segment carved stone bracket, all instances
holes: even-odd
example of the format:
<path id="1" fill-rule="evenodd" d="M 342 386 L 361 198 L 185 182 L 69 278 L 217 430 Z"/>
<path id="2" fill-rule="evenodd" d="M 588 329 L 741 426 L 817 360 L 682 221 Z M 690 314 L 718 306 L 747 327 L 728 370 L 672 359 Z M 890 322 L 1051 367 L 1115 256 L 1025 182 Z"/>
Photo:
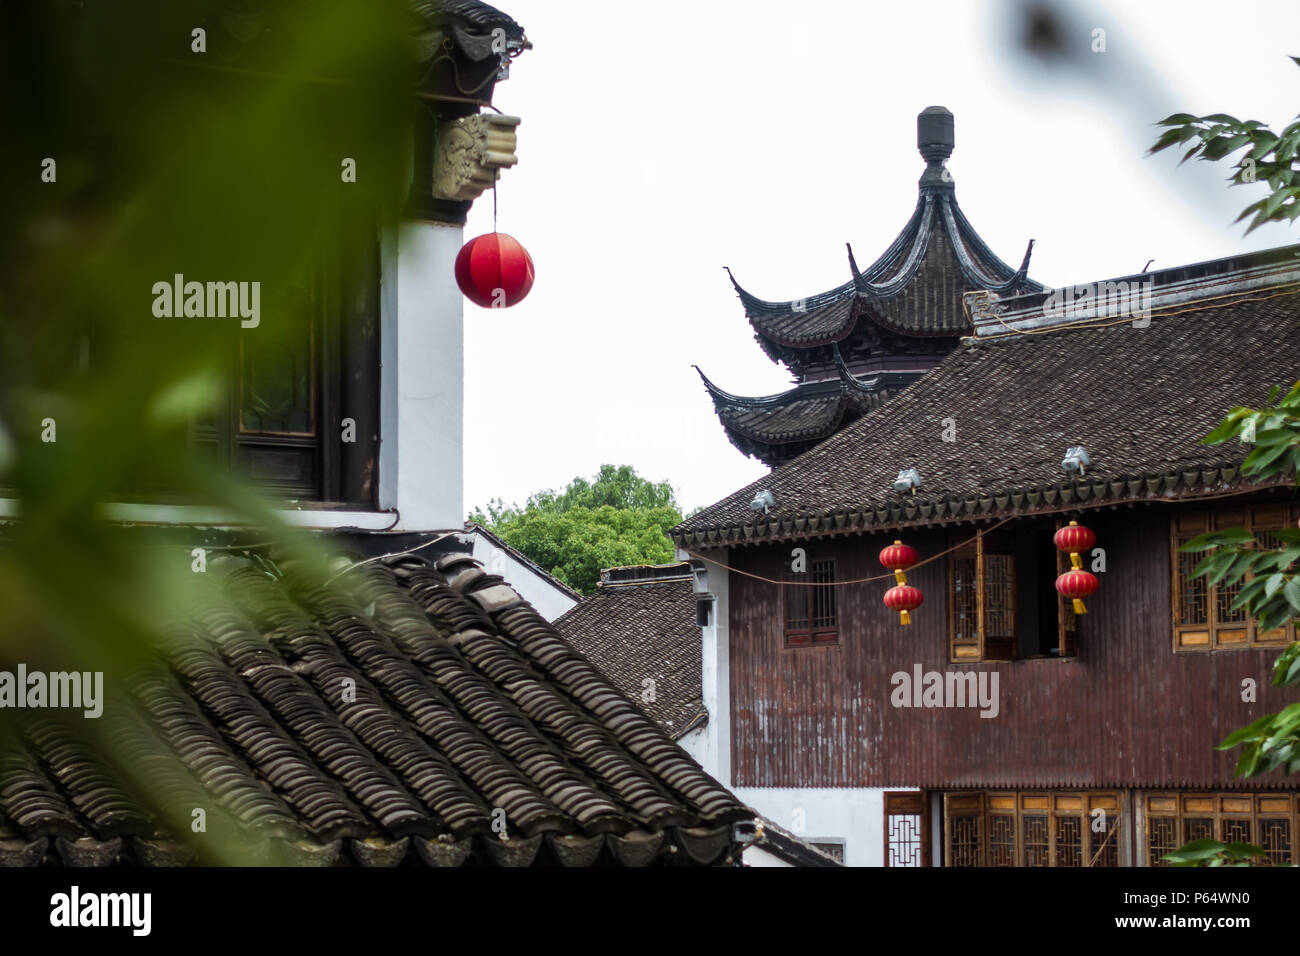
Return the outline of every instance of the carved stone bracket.
<path id="1" fill-rule="evenodd" d="M 433 170 L 433 194 L 436 199 L 472 201 L 493 185 L 501 169 L 512 167 L 518 160 L 515 154 L 517 140 L 516 128 L 522 121 L 517 117 L 487 113 L 480 113 L 438 123 Z"/>
<path id="2" fill-rule="evenodd" d="M 1000 295 L 990 290 L 979 290 L 963 293 L 963 302 L 975 326 L 998 321 L 1000 314 L 1006 311 L 1006 305 L 1000 302 Z"/>

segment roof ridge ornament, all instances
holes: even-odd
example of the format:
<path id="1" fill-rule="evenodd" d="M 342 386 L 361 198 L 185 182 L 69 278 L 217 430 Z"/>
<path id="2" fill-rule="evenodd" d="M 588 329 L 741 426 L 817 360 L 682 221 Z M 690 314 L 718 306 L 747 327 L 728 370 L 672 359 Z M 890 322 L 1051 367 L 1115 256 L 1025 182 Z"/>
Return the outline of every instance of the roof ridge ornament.
<path id="1" fill-rule="evenodd" d="M 953 179 L 945 164 L 953 151 L 955 143 L 953 114 L 943 106 L 931 106 L 922 111 L 917 118 L 917 147 L 928 166 L 917 183 L 921 189 L 934 188 L 953 189 Z"/>

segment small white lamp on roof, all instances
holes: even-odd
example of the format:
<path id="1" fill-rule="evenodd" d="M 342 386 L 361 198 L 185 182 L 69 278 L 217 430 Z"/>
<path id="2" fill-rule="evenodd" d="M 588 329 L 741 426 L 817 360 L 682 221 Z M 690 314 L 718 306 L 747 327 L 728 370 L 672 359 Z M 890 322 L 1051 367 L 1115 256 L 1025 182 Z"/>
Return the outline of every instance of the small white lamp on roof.
<path id="1" fill-rule="evenodd" d="M 894 489 L 901 494 L 910 493 L 915 494 L 918 489 L 922 487 L 922 481 L 918 471 L 912 468 L 900 470 L 900 471 L 894 483 Z"/>
<path id="2" fill-rule="evenodd" d="M 1069 447 L 1064 458 L 1061 463 L 1061 467 L 1068 473 L 1086 474 L 1086 467 L 1091 464 L 1090 456 L 1082 445 Z"/>

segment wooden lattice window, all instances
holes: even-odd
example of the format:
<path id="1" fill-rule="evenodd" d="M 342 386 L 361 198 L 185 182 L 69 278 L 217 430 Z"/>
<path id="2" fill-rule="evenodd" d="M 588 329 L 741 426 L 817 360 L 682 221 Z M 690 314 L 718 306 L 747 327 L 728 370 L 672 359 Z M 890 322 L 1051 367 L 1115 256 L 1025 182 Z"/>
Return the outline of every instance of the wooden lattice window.
<path id="1" fill-rule="evenodd" d="M 1296 852 L 1295 837 L 1300 800 L 1294 792 L 1245 792 L 1150 792 L 1142 794 L 1140 803 L 1144 818 L 1144 837 L 1141 843 L 1146 866 L 1169 866 L 1162 858 L 1185 843 L 1202 839 L 1251 843 L 1263 847 L 1272 863 L 1300 863 L 1300 855 Z"/>
<path id="2" fill-rule="evenodd" d="M 1022 791 L 945 794 L 945 866 L 1042 867 L 1114 867 L 1119 865 L 1120 800 L 1116 792 L 1031 792 Z"/>
<path id="3" fill-rule="evenodd" d="M 898 867 L 920 867 L 929 865 L 928 827 L 924 792 L 918 791 L 906 792 L 888 792 L 884 793 L 885 825 L 885 866 Z"/>
<path id="4" fill-rule="evenodd" d="M 944 794 L 944 862 L 947 867 L 975 867 L 984 865 L 984 858 L 982 834 L 983 828 L 983 795 L 979 793 Z"/>
<path id="5" fill-rule="evenodd" d="M 1014 659 L 1015 611 L 1016 605 L 1014 552 L 1007 546 L 1008 536 L 993 536 L 978 532 L 975 541 L 955 550 L 949 560 L 950 660 L 956 662 Z"/>
<path id="6" fill-rule="evenodd" d="M 836 588 L 836 564 L 834 559 L 809 560 L 808 572 L 791 572 L 785 587 L 785 620 L 784 635 L 786 647 L 805 647 L 838 643 L 838 614 Z"/>
<path id="7" fill-rule="evenodd" d="M 1243 609 L 1231 608 L 1246 580 L 1230 586 L 1221 583 L 1212 587 L 1204 576 L 1194 576 L 1194 568 L 1205 556 L 1205 552 L 1187 553 L 1181 550 L 1182 545 L 1199 535 L 1212 530 L 1241 527 L 1251 530 L 1263 548 L 1276 549 L 1282 544 L 1272 532 L 1291 525 L 1299 510 L 1285 504 L 1228 508 L 1212 512 L 1182 512 L 1171 517 L 1172 610 L 1175 651 L 1189 651 L 1285 645 L 1296 639 L 1295 620 L 1282 627 L 1261 633 Z"/>
<path id="8" fill-rule="evenodd" d="M 1069 561 L 1052 546 L 1051 539 L 1059 523 L 1032 522 L 1010 531 L 995 533 L 977 532 L 975 540 L 957 547 L 949 558 L 950 661 L 954 663 L 1012 659 L 1030 656 L 1074 656 L 1077 652 L 1077 622 L 1070 603 L 1056 594 L 1053 582 Z"/>

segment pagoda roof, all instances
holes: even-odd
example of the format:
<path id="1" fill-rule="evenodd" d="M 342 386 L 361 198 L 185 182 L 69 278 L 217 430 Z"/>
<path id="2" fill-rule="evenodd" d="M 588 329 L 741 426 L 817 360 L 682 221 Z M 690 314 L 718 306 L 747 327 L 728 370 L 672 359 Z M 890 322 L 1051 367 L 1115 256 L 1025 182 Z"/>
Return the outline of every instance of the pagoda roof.
<path id="1" fill-rule="evenodd" d="M 1043 292 L 1002 300 L 977 317 L 977 334 L 898 396 L 764 477 L 687 519 L 671 533 L 679 547 L 696 549 L 967 522 L 1186 498 L 1194 499 L 1291 483 L 1289 476 L 1261 482 L 1241 473 L 1249 448 L 1237 443 L 1209 446 L 1200 443 L 1232 406 L 1267 402 L 1270 386 L 1289 386 L 1297 377 L 1292 345 L 1300 335 L 1296 246 L 1089 285 L 1089 289 L 1141 283 L 1150 291 L 1149 315 L 1115 318 L 1109 306 L 1059 310 Z M 935 425 L 937 409 L 961 410 L 961 442 L 946 442 Z M 1059 462 L 1068 447 L 1080 445 L 1092 456 L 1085 475 L 1067 474 Z M 917 495 L 901 495 L 892 487 L 899 470 L 917 469 L 924 485 Z M 752 512 L 750 502 L 762 489 L 771 492 L 776 505 L 765 515 Z"/>
<path id="2" fill-rule="evenodd" d="M 854 376 L 845 365 L 837 347 L 832 345 L 838 372 L 837 378 L 801 383 L 781 393 L 758 397 L 739 396 L 719 388 L 696 366 L 696 370 L 713 400 L 715 410 L 731 441 L 739 450 L 772 465 L 788 459 L 835 432 L 845 422 L 874 409 L 917 377 L 917 372 L 878 371 L 863 377 Z"/>
<path id="3" fill-rule="evenodd" d="M 797 299 L 770 301 L 759 298 L 740 285 L 728 270 L 757 339 L 771 358 L 793 368 L 801 365 L 800 351 L 846 340 L 861 321 L 869 321 L 893 332 L 920 337 L 955 337 L 970 333 L 971 323 L 962 306 L 963 293 L 987 289 L 1003 296 L 1042 291 L 1044 287 L 1027 276 L 1032 239 L 1018 268 L 1013 268 L 998 257 L 979 236 L 958 205 L 953 181 L 944 164 L 953 149 L 952 114 L 941 107 L 931 107 L 918 116 L 918 145 L 928 164 L 919 182 L 918 202 L 910 219 L 888 249 L 866 269 L 860 270 L 849 247 L 849 279 L 833 289 Z"/>

